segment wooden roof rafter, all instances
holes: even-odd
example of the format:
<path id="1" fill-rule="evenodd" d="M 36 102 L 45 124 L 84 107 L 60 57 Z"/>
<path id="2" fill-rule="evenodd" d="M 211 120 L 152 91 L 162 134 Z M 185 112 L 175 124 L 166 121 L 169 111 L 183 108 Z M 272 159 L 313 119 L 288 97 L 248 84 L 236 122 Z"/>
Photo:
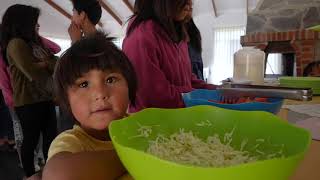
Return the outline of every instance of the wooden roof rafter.
<path id="1" fill-rule="evenodd" d="M 246 15 L 250 14 L 249 13 L 249 0 L 246 0 Z"/>
<path id="2" fill-rule="evenodd" d="M 52 7 L 64 16 L 71 20 L 72 20 L 72 15 L 71 15 L 62 8 L 57 4 L 51 0 L 45 0 L 45 2 L 46 2 Z M 102 27 L 102 23 L 100 22 L 97 24 L 101 27 Z"/>
<path id="3" fill-rule="evenodd" d="M 122 0 L 128 8 L 132 13 L 134 12 L 134 8 L 133 5 L 128 1 L 130 0 Z"/>
<path id="4" fill-rule="evenodd" d="M 45 0 L 45 2 L 46 2 L 52 7 L 60 13 L 66 17 L 71 20 L 71 18 L 72 16 L 67 12 L 63 9 L 57 4 L 51 0 Z"/>
<path id="5" fill-rule="evenodd" d="M 214 12 L 214 16 L 217 17 L 218 15 L 217 14 L 217 10 L 216 5 L 214 0 L 212 0 L 212 4 Z"/>
<path id="6" fill-rule="evenodd" d="M 101 7 L 111 15 L 122 27 L 123 23 L 120 17 L 102 0 L 99 0 Z"/>

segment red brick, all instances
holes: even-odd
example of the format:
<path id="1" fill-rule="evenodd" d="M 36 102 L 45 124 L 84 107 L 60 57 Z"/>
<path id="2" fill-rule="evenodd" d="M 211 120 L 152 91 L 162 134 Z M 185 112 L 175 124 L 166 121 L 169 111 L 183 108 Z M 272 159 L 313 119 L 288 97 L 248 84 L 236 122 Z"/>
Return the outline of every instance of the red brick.
<path id="1" fill-rule="evenodd" d="M 306 38 L 306 31 L 305 30 L 301 30 L 300 32 L 300 36 L 299 34 L 301 40 L 305 40 Z"/>
<path id="2" fill-rule="evenodd" d="M 307 33 L 306 38 L 307 39 L 315 39 L 315 32 L 310 30 L 307 30 L 306 33 Z"/>
<path id="3" fill-rule="evenodd" d="M 315 33 L 315 39 L 320 39 L 320 33 L 317 31 L 313 33 Z"/>
<path id="4" fill-rule="evenodd" d="M 273 33 L 269 32 L 267 34 L 267 41 L 271 41 L 272 39 L 272 34 Z"/>
<path id="5" fill-rule="evenodd" d="M 305 41 L 301 41 L 301 45 L 304 46 L 314 46 L 315 44 L 315 40 L 303 40 Z"/>
<path id="6" fill-rule="evenodd" d="M 301 68 L 297 68 L 297 76 L 303 76 Z"/>
<path id="7" fill-rule="evenodd" d="M 292 40 L 293 40 L 295 36 L 295 32 L 293 31 L 288 32 L 289 36 L 288 34 L 289 37 L 288 38 Z"/>
<path id="8" fill-rule="evenodd" d="M 267 40 L 267 33 L 263 33 L 262 36 L 262 42 L 266 42 Z"/>
<path id="9" fill-rule="evenodd" d="M 276 32 L 275 35 L 276 33 L 276 41 L 280 41 L 280 32 Z"/>
<path id="10" fill-rule="evenodd" d="M 293 48 L 297 51 L 301 50 L 300 49 L 297 41 L 291 41 L 291 43 L 290 43 Z"/>
<path id="11" fill-rule="evenodd" d="M 297 67 L 301 66 L 301 58 L 296 58 L 296 63 Z"/>
<path id="12" fill-rule="evenodd" d="M 313 31 L 314 35 L 314 39 L 318 39 L 318 32 L 317 31 Z"/>
<path id="13" fill-rule="evenodd" d="M 272 41 L 276 41 L 276 33 L 272 33 L 272 38 L 271 39 Z"/>
<path id="14" fill-rule="evenodd" d="M 252 38 L 251 39 L 252 35 L 253 34 L 246 35 L 248 36 L 249 43 L 250 41 Z"/>
<path id="15" fill-rule="evenodd" d="M 248 35 L 244 37 L 244 42 L 248 43 L 249 41 L 249 36 Z"/>
<path id="16" fill-rule="evenodd" d="M 285 41 L 289 40 L 289 32 L 284 32 L 283 37 L 283 38 Z"/>
<path id="17" fill-rule="evenodd" d="M 281 33 L 280 40 L 283 41 L 284 41 L 285 37 L 285 32 L 281 32 L 280 35 Z"/>
<path id="18" fill-rule="evenodd" d="M 264 34 L 266 33 L 260 33 L 259 41 L 261 42 L 265 42 L 264 39 Z"/>
<path id="19" fill-rule="evenodd" d="M 302 60 L 301 63 L 303 65 L 308 64 L 314 61 L 312 60 L 314 59 L 305 59 L 307 60 Z"/>
<path id="20" fill-rule="evenodd" d="M 301 35 L 299 30 L 296 30 L 295 33 L 295 39 L 300 40 L 301 40 L 300 35 Z"/>
<path id="21" fill-rule="evenodd" d="M 280 32 L 280 41 L 283 41 L 285 36 L 285 32 Z"/>
<path id="22" fill-rule="evenodd" d="M 260 37 L 260 33 L 259 32 L 255 34 L 255 38 L 254 42 L 260 42 L 260 38 L 258 37 Z"/>
<path id="23" fill-rule="evenodd" d="M 302 56 L 302 60 L 313 59 L 314 57 L 314 53 L 304 53 L 300 56 Z"/>
<path id="24" fill-rule="evenodd" d="M 305 53 L 313 53 L 314 49 L 314 47 L 312 46 L 302 46 L 302 52 Z"/>
<path id="25" fill-rule="evenodd" d="M 250 39 L 249 37 L 250 41 L 251 42 L 255 42 L 255 34 L 250 35 Z"/>

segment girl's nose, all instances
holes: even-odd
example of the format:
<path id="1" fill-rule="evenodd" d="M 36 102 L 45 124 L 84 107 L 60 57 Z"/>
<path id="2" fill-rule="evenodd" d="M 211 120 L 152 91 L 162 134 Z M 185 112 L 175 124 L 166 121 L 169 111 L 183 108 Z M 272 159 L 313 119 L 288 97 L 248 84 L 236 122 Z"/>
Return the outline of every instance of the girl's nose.
<path id="1" fill-rule="evenodd" d="M 109 98 L 107 97 L 109 97 L 107 88 L 103 85 L 100 85 L 96 87 L 96 91 L 94 92 L 95 96 L 95 100 L 105 100 Z"/>

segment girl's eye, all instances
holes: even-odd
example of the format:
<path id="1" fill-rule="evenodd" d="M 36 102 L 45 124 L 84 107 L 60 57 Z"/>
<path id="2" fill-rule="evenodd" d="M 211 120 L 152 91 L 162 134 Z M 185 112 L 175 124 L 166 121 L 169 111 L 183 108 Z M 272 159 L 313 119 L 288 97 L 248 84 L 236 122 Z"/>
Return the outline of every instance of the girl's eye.
<path id="1" fill-rule="evenodd" d="M 107 84 L 111 84 L 116 82 L 116 78 L 114 77 L 111 77 L 107 78 L 106 82 Z"/>
<path id="2" fill-rule="evenodd" d="M 86 88 L 88 86 L 88 82 L 86 81 L 79 84 L 80 89 L 81 88 Z"/>

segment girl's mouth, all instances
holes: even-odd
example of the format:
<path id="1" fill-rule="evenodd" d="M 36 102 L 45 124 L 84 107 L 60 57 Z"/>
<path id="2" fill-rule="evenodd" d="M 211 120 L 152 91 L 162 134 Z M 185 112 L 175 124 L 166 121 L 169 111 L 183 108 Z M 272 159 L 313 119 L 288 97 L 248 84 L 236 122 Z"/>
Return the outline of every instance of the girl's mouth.
<path id="1" fill-rule="evenodd" d="M 111 108 L 107 108 L 103 107 L 105 108 L 99 108 L 93 111 L 92 113 L 99 113 L 106 112 L 111 110 Z"/>

